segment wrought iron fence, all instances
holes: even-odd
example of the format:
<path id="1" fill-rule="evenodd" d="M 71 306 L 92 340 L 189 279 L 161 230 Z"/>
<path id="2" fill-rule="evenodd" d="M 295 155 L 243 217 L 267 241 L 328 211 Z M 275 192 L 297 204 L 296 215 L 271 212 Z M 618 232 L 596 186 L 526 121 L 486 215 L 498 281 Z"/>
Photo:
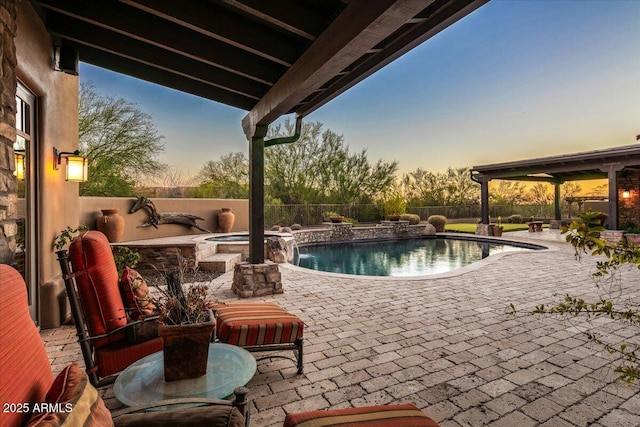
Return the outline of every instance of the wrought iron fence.
<path id="1" fill-rule="evenodd" d="M 382 219 L 382 215 L 377 206 L 373 204 L 286 204 L 284 205 L 265 205 L 265 225 L 269 227 L 274 225 L 287 226 L 294 224 L 299 224 L 303 226 L 310 226 L 322 224 L 324 214 L 328 212 L 334 212 L 362 223 L 376 223 Z M 439 206 L 407 207 L 407 213 L 418 214 L 422 220 L 426 220 L 432 215 L 443 215 L 449 219 L 470 219 L 474 221 L 481 216 L 481 205 L 468 205 L 466 206 Z M 553 206 L 527 205 L 490 205 L 489 213 L 492 218 L 502 217 L 505 222 L 510 215 L 521 215 L 525 220 L 533 216 L 540 218 L 548 218 L 552 216 Z"/>

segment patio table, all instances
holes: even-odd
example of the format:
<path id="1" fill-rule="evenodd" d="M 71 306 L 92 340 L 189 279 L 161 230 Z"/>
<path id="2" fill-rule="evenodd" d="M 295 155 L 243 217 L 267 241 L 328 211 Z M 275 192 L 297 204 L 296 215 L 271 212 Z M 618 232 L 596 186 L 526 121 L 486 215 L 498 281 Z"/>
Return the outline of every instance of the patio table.
<path id="1" fill-rule="evenodd" d="M 220 343 L 211 343 L 209 349 L 207 372 L 203 377 L 169 382 L 164 382 L 164 363 L 162 351 L 155 353 L 143 358 L 126 368 L 116 379 L 113 389 L 114 395 L 125 406 L 146 405 L 159 400 L 182 398 L 225 398 L 232 395 L 236 387 L 245 386 L 254 375 L 256 370 L 256 361 L 253 355 L 245 349 L 236 346 Z M 189 363 L 188 355 L 185 355 L 185 363 Z"/>

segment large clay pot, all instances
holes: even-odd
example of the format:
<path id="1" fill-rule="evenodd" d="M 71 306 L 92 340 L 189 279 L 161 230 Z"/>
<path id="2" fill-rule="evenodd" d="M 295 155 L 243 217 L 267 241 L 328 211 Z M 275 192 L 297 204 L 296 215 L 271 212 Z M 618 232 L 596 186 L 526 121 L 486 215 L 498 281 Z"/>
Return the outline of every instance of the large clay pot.
<path id="1" fill-rule="evenodd" d="M 195 378 L 205 375 L 207 370 L 209 346 L 215 325 L 213 314 L 209 310 L 209 317 L 210 321 L 196 324 L 172 325 L 159 325 L 158 330 L 159 335 L 163 338 L 164 348 L 163 356 L 164 360 L 164 377 L 166 382 Z"/>
<path id="2" fill-rule="evenodd" d="M 232 230 L 235 220 L 235 213 L 231 212 L 231 208 L 222 208 L 222 211 L 218 215 L 218 223 L 223 233 L 228 233 Z"/>
<path id="3" fill-rule="evenodd" d="M 97 221 L 97 229 L 105 235 L 110 243 L 116 243 L 121 241 L 124 231 L 125 220 L 122 216 L 118 214 L 118 209 L 105 209 L 100 211 L 104 214 Z"/>

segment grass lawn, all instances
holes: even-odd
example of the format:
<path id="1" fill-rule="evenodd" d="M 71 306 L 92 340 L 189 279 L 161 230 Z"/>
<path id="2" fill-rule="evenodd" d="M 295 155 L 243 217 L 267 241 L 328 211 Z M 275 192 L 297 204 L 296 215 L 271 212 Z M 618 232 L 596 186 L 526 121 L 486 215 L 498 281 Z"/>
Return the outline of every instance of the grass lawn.
<path id="1" fill-rule="evenodd" d="M 454 223 L 452 224 L 445 224 L 445 231 L 458 232 L 475 234 L 477 223 Z M 503 223 L 503 232 L 519 231 L 528 229 L 528 226 L 525 224 L 515 224 Z M 548 227 L 548 224 L 543 225 L 544 228 Z"/>

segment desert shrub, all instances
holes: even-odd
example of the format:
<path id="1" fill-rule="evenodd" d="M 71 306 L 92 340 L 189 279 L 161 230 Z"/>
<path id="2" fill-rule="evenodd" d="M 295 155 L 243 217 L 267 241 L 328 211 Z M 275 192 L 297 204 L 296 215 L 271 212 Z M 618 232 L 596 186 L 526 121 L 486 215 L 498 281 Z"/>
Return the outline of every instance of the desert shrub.
<path id="1" fill-rule="evenodd" d="M 270 231 L 275 231 L 279 232 L 280 230 L 280 226 L 278 225 L 273 225 L 270 229 Z"/>
<path id="2" fill-rule="evenodd" d="M 403 214 L 400 216 L 400 220 L 407 221 L 409 221 L 410 226 L 411 225 L 415 225 L 419 224 L 420 220 L 420 216 L 416 214 Z"/>
<path id="3" fill-rule="evenodd" d="M 117 270 L 119 275 L 122 275 L 126 267 L 135 268 L 142 256 L 137 252 L 132 250 L 128 247 L 124 246 L 113 246 L 112 249 Z"/>
<path id="4" fill-rule="evenodd" d="M 301 224 L 299 224 L 295 223 L 297 224 L 292 224 L 290 228 L 292 229 L 290 230 L 301 230 L 302 228 Z"/>
<path id="5" fill-rule="evenodd" d="M 432 215 L 428 218 L 427 222 L 435 227 L 437 233 L 438 232 L 443 232 L 447 221 L 446 217 L 442 215 Z"/>
<path id="6" fill-rule="evenodd" d="M 507 218 L 508 223 L 518 224 L 522 224 L 523 223 L 523 219 L 522 215 L 515 214 L 510 216 Z"/>

